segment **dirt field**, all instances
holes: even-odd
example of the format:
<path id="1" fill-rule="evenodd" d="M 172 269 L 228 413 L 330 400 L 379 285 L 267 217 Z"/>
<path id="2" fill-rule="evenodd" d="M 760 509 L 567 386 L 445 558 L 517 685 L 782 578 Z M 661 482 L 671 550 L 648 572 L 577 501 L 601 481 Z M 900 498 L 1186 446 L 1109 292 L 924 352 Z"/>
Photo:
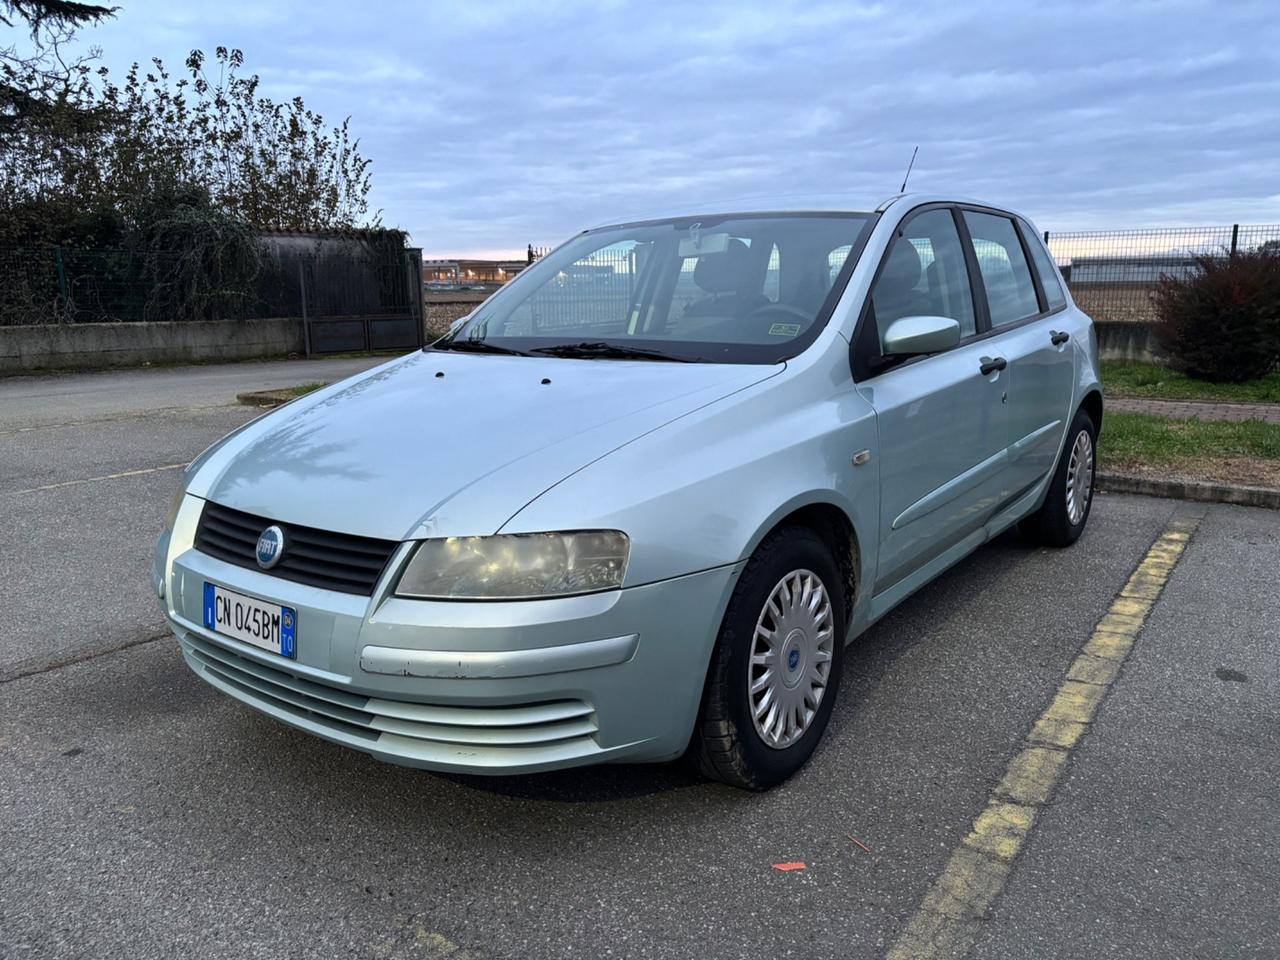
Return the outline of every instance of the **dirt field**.
<path id="1" fill-rule="evenodd" d="M 1072 297 L 1080 308 L 1096 321 L 1123 321 L 1127 322 L 1152 321 L 1156 319 L 1150 299 L 1150 287 L 1143 284 L 1085 283 L 1068 285 Z"/>

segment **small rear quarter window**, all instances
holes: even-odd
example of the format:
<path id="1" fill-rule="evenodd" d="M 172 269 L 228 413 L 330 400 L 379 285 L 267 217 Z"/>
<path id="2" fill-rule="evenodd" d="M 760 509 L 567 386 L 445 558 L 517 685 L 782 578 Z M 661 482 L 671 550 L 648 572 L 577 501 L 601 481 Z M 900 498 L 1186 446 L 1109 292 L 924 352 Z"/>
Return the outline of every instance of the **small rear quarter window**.
<path id="1" fill-rule="evenodd" d="M 1041 241 L 1040 237 L 1026 221 L 1019 220 L 1019 225 L 1023 232 L 1026 244 L 1029 249 L 1044 292 L 1049 310 L 1053 310 L 1065 305 L 1066 299 L 1063 292 L 1061 272 Z"/>

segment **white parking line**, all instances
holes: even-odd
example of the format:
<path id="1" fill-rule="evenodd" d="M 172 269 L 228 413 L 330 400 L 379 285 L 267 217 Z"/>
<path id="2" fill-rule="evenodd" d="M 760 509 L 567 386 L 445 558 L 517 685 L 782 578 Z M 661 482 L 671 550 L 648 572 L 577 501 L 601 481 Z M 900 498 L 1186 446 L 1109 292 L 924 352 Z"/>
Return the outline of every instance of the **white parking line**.
<path id="1" fill-rule="evenodd" d="M 143 475 L 184 468 L 187 464 L 179 463 L 164 466 L 126 471 L 107 475 L 59 482 L 9 492 L 19 494 L 38 492 L 103 481 Z"/>

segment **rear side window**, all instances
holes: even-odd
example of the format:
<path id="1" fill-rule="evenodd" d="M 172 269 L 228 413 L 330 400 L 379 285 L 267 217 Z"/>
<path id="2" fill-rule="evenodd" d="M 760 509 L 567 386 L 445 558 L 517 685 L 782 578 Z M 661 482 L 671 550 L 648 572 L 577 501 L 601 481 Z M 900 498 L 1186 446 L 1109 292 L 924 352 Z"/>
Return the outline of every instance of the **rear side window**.
<path id="1" fill-rule="evenodd" d="M 1061 283 L 1061 274 L 1055 263 L 1035 233 L 1025 221 L 1020 221 L 1021 226 L 1045 295 L 1048 307 L 1051 310 L 1064 306 L 1066 302 Z"/>
<path id="2" fill-rule="evenodd" d="M 1040 310 L 1030 269 L 1013 221 L 1006 217 L 965 210 L 964 218 L 972 239 L 974 251 L 987 296 L 992 328 L 1008 325 L 1038 314 Z"/>

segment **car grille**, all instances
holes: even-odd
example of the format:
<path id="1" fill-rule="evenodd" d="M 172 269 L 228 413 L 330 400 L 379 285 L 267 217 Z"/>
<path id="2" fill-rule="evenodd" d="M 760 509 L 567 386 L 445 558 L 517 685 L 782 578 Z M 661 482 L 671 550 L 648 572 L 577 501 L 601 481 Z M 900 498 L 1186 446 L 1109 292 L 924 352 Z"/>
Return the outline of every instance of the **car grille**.
<path id="1" fill-rule="evenodd" d="M 550 749 L 567 756 L 599 749 L 593 738 L 598 729 L 593 708 L 582 700 L 564 700 L 515 706 L 473 707 L 431 705 L 366 697 L 297 676 L 240 655 L 188 632 L 181 638 L 188 657 L 210 678 L 221 683 L 237 697 L 283 716 L 314 725 L 355 745 L 376 743 L 405 756 L 431 756 L 433 751 L 464 752 L 473 761 L 520 762 L 519 754 L 544 753 Z"/>
<path id="2" fill-rule="evenodd" d="M 285 550 L 280 560 L 268 571 L 270 575 L 296 582 L 341 592 L 369 596 L 399 542 L 348 535 L 274 521 L 206 501 L 197 530 L 194 544 L 197 550 L 223 561 L 250 569 L 260 569 L 256 559 L 256 546 L 259 534 L 274 522 L 285 532 Z"/>

